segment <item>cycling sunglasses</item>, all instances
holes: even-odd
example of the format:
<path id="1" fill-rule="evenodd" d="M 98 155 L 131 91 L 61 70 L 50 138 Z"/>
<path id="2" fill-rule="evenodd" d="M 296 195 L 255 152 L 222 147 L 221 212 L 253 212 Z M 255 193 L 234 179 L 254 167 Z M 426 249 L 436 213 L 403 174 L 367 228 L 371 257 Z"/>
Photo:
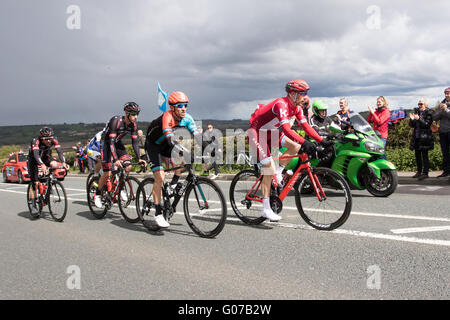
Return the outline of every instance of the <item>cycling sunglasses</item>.
<path id="1" fill-rule="evenodd" d="M 139 114 L 139 112 L 129 112 L 129 115 L 134 116 L 138 116 Z"/>
<path id="2" fill-rule="evenodd" d="M 178 103 L 176 104 L 171 105 L 178 108 L 186 108 L 188 107 L 188 103 Z"/>
<path id="3" fill-rule="evenodd" d="M 298 92 L 296 93 L 304 97 L 305 96 L 307 96 L 308 92 L 306 91 L 304 92 Z"/>

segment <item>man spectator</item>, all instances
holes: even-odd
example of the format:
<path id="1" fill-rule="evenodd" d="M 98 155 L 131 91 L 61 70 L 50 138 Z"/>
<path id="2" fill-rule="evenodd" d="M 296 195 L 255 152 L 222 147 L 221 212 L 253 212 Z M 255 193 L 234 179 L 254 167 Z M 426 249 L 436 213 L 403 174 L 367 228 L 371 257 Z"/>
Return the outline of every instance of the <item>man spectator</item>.
<path id="1" fill-rule="evenodd" d="M 93 173 L 95 170 L 96 162 L 91 158 L 87 156 L 88 154 L 88 149 L 90 142 L 90 140 L 88 139 L 84 148 L 84 153 L 86 156 L 86 162 L 88 170 L 88 173 Z"/>
<path id="2" fill-rule="evenodd" d="M 353 111 L 351 111 L 348 105 L 348 101 L 347 98 L 344 97 L 339 100 L 339 106 L 340 110 L 337 113 L 340 119 L 348 122 Z"/>
<path id="3" fill-rule="evenodd" d="M 442 101 L 438 109 L 434 113 L 432 120 L 439 121 L 439 133 L 441 149 L 443 157 L 443 173 L 438 176 L 438 178 L 443 177 L 450 177 L 450 86 L 444 90 L 445 97 Z"/>
<path id="4" fill-rule="evenodd" d="M 218 141 L 216 141 L 216 136 L 217 134 L 214 129 L 211 123 L 207 125 L 207 129 L 203 134 L 203 141 L 204 145 L 210 149 L 210 148 L 214 148 L 211 152 L 207 152 L 207 154 L 212 158 L 206 164 L 205 161 L 202 165 L 203 171 L 203 175 L 209 175 L 209 170 L 214 167 L 214 175 L 211 176 L 212 181 L 218 177 L 219 171 L 218 166 L 216 162 L 216 153 L 220 152 L 219 147 Z M 209 164 L 211 164 L 210 168 L 207 171 L 206 169 Z"/>
<path id="5" fill-rule="evenodd" d="M 85 171 L 85 167 L 86 155 L 80 141 L 77 144 L 77 146 L 72 147 L 76 152 L 78 167 L 80 171 L 80 173 L 84 173 Z"/>
<path id="6" fill-rule="evenodd" d="M 145 137 L 142 130 L 138 130 L 138 138 L 140 150 L 140 155 L 141 159 L 147 161 L 147 158 L 145 146 Z M 138 173 L 143 172 L 145 173 L 147 171 L 147 167 L 142 167 L 138 169 Z"/>

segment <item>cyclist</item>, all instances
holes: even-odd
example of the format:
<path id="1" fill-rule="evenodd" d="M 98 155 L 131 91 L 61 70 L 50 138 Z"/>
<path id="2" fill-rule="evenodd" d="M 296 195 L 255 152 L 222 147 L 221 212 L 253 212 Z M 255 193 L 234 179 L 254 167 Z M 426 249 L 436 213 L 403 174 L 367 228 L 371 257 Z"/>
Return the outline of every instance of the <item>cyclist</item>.
<path id="1" fill-rule="evenodd" d="M 140 112 L 140 106 L 134 102 L 127 102 L 124 107 L 125 116 L 115 116 L 111 118 L 103 132 L 101 140 L 101 156 L 103 172 L 100 178 L 94 199 L 95 206 L 102 209 L 101 192 L 106 183 L 107 179 L 111 176 L 111 170 L 113 166 L 123 168 L 121 161 L 132 160 L 121 140 L 127 133 L 131 133 L 133 149 L 139 163 L 146 165 L 145 161 L 140 159 L 140 151 L 137 132 L 138 128 L 137 123 L 137 118 Z M 127 166 L 125 169 L 128 175 L 131 169 L 131 166 Z"/>
<path id="2" fill-rule="evenodd" d="M 275 130 L 282 129 L 282 133 L 279 138 L 278 145 L 287 149 L 283 155 L 290 156 L 294 156 L 300 151 L 309 154 L 313 153 L 316 149 L 316 145 L 300 136 L 291 129 L 289 119 L 295 117 L 306 133 L 316 141 L 327 146 L 333 142 L 326 141 L 315 132 L 309 125 L 302 111 L 307 94 L 310 87 L 305 80 L 295 79 L 287 83 L 285 87 L 287 93 L 286 97 L 278 98 L 266 105 L 260 105 L 250 118 L 249 141 L 252 148 L 257 151 L 258 158 L 263 168 L 263 179 L 262 184 L 263 206 L 261 215 L 271 221 L 277 221 L 282 218 L 273 212 L 270 205 L 270 189 L 272 178 L 274 174 L 278 183 L 282 181 L 282 174 L 285 166 L 289 163 L 290 159 L 281 159 L 279 168 L 275 170 L 275 164 L 270 154 L 269 148 L 270 142 L 270 131 L 265 132 L 264 130 Z"/>
<path id="3" fill-rule="evenodd" d="M 155 221 L 161 229 L 171 226 L 164 218 L 162 214 L 161 200 L 162 196 L 162 186 L 164 182 L 165 175 L 162 163 L 162 157 L 172 158 L 172 150 L 183 152 L 187 152 L 174 138 L 173 127 L 185 127 L 193 134 L 197 144 L 201 144 L 201 135 L 193 119 L 186 111 L 189 101 L 189 99 L 185 93 L 177 91 L 171 93 L 168 99 L 170 110 L 166 112 L 156 119 L 152 121 L 147 130 L 146 139 L 146 150 L 151 167 L 155 180 L 154 186 L 152 192 L 155 205 Z M 172 190 L 178 182 L 181 173 L 181 169 L 175 171 L 174 175 L 170 183 Z"/>
<path id="4" fill-rule="evenodd" d="M 326 137 L 329 133 L 329 127 L 333 121 L 327 116 L 327 112 L 328 106 L 321 100 L 314 100 L 312 106 L 313 116 L 309 120 L 309 125 L 322 137 Z"/>
<path id="5" fill-rule="evenodd" d="M 87 149 L 87 154 L 88 158 L 89 158 L 96 163 L 94 172 L 94 176 L 98 176 L 102 168 L 101 153 L 101 141 L 102 135 L 105 129 L 96 134 L 89 142 Z"/>
<path id="6" fill-rule="evenodd" d="M 58 154 L 60 160 L 67 171 L 69 167 L 66 163 L 66 161 L 60 145 L 56 137 L 54 137 L 54 133 L 52 129 L 48 127 L 41 128 L 39 137 L 33 139 L 29 148 L 28 162 L 27 165 L 30 178 L 30 182 L 32 186 L 32 193 L 30 194 L 31 204 L 31 213 L 36 215 L 39 211 L 36 204 L 39 167 L 45 175 L 48 173 L 48 167 L 55 168 L 58 166 L 58 162 L 51 156 L 51 149 L 54 147 Z"/>

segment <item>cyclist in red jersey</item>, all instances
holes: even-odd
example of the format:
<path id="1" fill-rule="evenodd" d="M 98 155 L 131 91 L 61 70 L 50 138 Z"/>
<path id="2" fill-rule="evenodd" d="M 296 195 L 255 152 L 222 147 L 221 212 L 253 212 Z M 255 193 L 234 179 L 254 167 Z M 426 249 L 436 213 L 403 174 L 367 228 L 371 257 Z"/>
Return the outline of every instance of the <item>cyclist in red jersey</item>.
<path id="1" fill-rule="evenodd" d="M 270 188 L 273 176 L 275 173 L 278 184 L 281 180 L 282 174 L 285 165 L 289 163 L 290 159 L 281 159 L 279 169 L 275 169 L 275 164 L 270 154 L 269 147 L 271 144 L 271 131 L 282 129 L 282 133 L 279 137 L 278 142 L 279 146 L 288 148 L 282 156 L 293 156 L 301 152 L 312 153 L 316 150 L 316 145 L 297 134 L 292 128 L 291 130 L 290 119 L 295 118 L 305 131 L 307 135 L 311 137 L 316 141 L 326 146 L 333 143 L 319 136 L 315 130 L 310 127 L 307 120 L 307 116 L 304 116 L 302 108 L 305 102 L 310 87 L 305 80 L 296 79 L 287 83 L 285 88 L 287 93 L 286 97 L 278 98 L 266 105 L 259 105 L 259 107 L 252 115 L 250 119 L 249 138 L 250 146 L 257 151 L 258 159 L 262 166 L 264 176 L 262 182 L 263 207 L 261 215 L 271 221 L 277 221 L 282 218 L 273 212 L 270 205 Z"/>

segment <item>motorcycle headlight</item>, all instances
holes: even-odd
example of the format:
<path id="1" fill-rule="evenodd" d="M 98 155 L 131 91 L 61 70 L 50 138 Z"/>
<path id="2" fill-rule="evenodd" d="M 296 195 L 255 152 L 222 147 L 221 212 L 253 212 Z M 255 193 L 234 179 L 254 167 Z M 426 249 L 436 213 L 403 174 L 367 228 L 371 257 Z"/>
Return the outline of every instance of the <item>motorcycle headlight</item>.
<path id="1" fill-rule="evenodd" d="M 379 146 L 379 145 L 369 141 L 366 141 L 364 145 L 367 150 L 371 152 L 380 153 L 384 153 L 385 151 L 385 149 L 384 148 Z"/>

